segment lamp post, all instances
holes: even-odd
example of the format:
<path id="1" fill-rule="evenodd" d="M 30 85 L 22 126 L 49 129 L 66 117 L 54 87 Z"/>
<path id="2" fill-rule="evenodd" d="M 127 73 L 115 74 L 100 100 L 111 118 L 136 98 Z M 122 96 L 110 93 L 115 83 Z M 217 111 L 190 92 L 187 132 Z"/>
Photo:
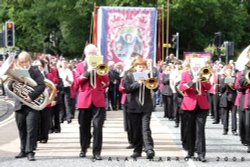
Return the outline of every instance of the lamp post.
<path id="1" fill-rule="evenodd" d="M 170 0 L 167 0 L 167 10 L 166 25 L 166 44 L 170 43 L 169 42 L 169 8 Z M 168 47 L 166 47 L 166 58 L 168 55 Z"/>

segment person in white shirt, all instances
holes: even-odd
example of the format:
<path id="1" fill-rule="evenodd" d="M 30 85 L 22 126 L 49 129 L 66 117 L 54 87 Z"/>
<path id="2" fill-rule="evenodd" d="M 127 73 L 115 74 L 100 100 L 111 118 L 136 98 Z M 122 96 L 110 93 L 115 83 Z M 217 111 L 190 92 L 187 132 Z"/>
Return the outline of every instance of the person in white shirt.
<path id="1" fill-rule="evenodd" d="M 66 118 L 68 123 L 71 123 L 72 121 L 71 107 L 70 98 L 70 88 L 74 80 L 72 71 L 68 68 L 68 62 L 65 60 L 63 60 L 61 64 L 61 68 L 59 70 L 59 76 L 62 80 L 64 88 L 62 93 L 63 95 L 63 101 L 64 105 L 62 107 L 60 115 L 60 120 L 62 124 Z"/>

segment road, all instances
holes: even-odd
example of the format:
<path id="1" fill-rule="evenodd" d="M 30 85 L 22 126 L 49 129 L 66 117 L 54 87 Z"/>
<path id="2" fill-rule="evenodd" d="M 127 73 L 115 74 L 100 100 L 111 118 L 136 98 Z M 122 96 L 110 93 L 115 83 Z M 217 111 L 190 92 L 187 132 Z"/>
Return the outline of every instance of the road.
<path id="1" fill-rule="evenodd" d="M 186 160 L 184 159 L 186 152 L 182 150 L 180 139 L 180 128 L 174 128 L 174 122 L 163 117 L 163 112 L 162 107 L 157 106 L 156 110 L 153 114 L 151 124 L 152 134 L 155 144 L 156 157 L 151 161 L 146 159 L 146 155 L 142 153 L 142 157 L 136 160 L 131 159 L 132 150 L 124 148 L 128 145 L 126 133 L 124 132 L 123 125 L 122 111 L 107 111 L 107 119 L 104 124 L 103 145 L 102 155 L 103 159 L 102 161 L 93 161 L 91 152 L 91 148 L 88 150 L 86 159 L 82 159 L 78 157 L 80 151 L 79 138 L 79 128 L 77 119 L 73 119 L 72 124 L 62 123 L 62 132 L 50 134 L 48 144 L 43 144 L 39 143 L 36 152 L 36 162 L 30 162 L 25 159 L 14 159 L 14 157 L 19 151 L 19 143 L 18 134 L 13 114 L 9 116 L 7 122 L 6 119 L 0 123 L 0 167 L 14 166 L 12 167 L 25 167 L 34 166 L 38 167 L 59 166 L 75 167 L 80 166 L 94 166 L 135 167 L 146 166 L 150 167 L 155 166 L 160 167 L 173 166 L 184 167 L 188 166 L 192 167 L 221 166 L 235 166 L 240 167 L 249 166 L 250 158 L 250 154 L 246 152 L 246 147 L 241 145 L 239 140 L 239 136 L 234 136 L 230 133 L 227 135 L 222 135 L 222 124 L 212 124 L 212 118 L 208 117 L 206 126 L 207 148 L 207 163 L 199 162 L 195 160 Z"/>

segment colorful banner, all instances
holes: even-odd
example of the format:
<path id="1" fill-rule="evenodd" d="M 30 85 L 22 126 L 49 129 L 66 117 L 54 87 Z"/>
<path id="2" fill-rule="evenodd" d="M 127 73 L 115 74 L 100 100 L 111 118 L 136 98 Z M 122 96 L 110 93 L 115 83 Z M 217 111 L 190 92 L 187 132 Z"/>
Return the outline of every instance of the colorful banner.
<path id="1" fill-rule="evenodd" d="M 211 60 L 212 54 L 207 52 L 185 52 L 183 53 L 184 55 L 185 60 L 187 58 L 192 58 L 196 57 L 200 58 L 204 58 L 208 60 Z"/>
<path id="2" fill-rule="evenodd" d="M 98 11 L 98 26 L 97 45 L 99 48 L 101 53 L 104 57 L 105 62 L 111 61 L 118 62 L 122 62 L 128 60 L 132 53 L 136 52 L 140 54 L 145 58 L 151 58 L 155 63 L 156 55 L 156 43 L 157 21 L 157 8 L 147 8 L 125 7 L 100 7 Z"/>

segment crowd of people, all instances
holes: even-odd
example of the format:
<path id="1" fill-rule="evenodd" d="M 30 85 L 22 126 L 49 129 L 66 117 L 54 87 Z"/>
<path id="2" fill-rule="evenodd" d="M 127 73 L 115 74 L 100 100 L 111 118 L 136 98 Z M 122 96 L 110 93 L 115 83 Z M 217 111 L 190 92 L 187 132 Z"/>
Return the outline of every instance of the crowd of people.
<path id="1" fill-rule="evenodd" d="M 96 45 L 90 44 L 84 48 L 84 55 L 82 60 L 67 60 L 62 58 L 58 58 L 45 56 L 41 56 L 33 62 L 29 53 L 23 51 L 18 56 L 16 62 L 16 68 L 28 69 L 30 76 L 37 84 L 32 92 L 25 97 L 26 102 L 30 102 L 37 98 L 46 88 L 44 82 L 44 78 L 52 81 L 56 87 L 57 91 L 55 98 L 42 110 L 38 112 L 17 100 L 15 108 L 16 112 L 16 121 L 21 142 L 20 152 L 15 158 L 21 158 L 26 157 L 31 161 L 35 160 L 34 154 L 37 147 L 37 143 L 47 143 L 49 138 L 49 133 L 61 133 L 61 128 L 60 124 L 66 121 L 69 125 L 78 112 L 78 117 L 81 151 L 78 157 L 85 158 L 92 139 L 92 150 L 93 158 L 97 160 L 102 160 L 101 153 L 103 141 L 103 125 L 106 118 L 106 111 L 113 110 L 123 110 L 124 122 L 124 129 L 127 133 L 128 139 L 128 149 L 133 149 L 132 159 L 140 157 L 144 150 L 147 158 L 151 159 L 155 156 L 154 143 L 150 126 L 151 115 L 157 105 L 163 105 L 163 117 L 174 122 L 174 128 L 180 127 L 182 146 L 187 152 L 186 158 L 192 158 L 196 152 L 200 161 L 206 162 L 206 142 L 205 131 L 207 116 L 211 116 L 214 120 L 213 124 L 217 124 L 222 123 L 222 135 L 227 135 L 230 128 L 233 135 L 239 135 L 243 145 L 247 146 L 247 152 L 250 153 L 250 123 L 249 94 L 250 86 L 249 73 L 250 63 L 246 63 L 246 70 L 242 71 L 238 71 L 235 67 L 234 61 L 230 60 L 228 64 L 218 61 L 213 62 L 209 60 L 206 61 L 204 67 L 191 66 L 191 59 L 180 60 L 175 58 L 173 54 L 167 57 L 165 61 L 159 61 L 155 67 L 151 60 L 135 53 L 132 54 L 129 61 L 116 63 L 112 61 L 107 62 L 110 71 L 106 74 L 100 75 L 96 73 L 95 69 L 91 69 L 84 58 L 88 56 L 95 56 L 99 54 Z M 146 73 L 149 78 L 154 78 L 157 82 L 157 86 L 152 88 L 146 85 L 146 79 L 141 80 L 135 77 L 135 73 Z M 228 126 L 231 119 L 231 127 Z"/>

